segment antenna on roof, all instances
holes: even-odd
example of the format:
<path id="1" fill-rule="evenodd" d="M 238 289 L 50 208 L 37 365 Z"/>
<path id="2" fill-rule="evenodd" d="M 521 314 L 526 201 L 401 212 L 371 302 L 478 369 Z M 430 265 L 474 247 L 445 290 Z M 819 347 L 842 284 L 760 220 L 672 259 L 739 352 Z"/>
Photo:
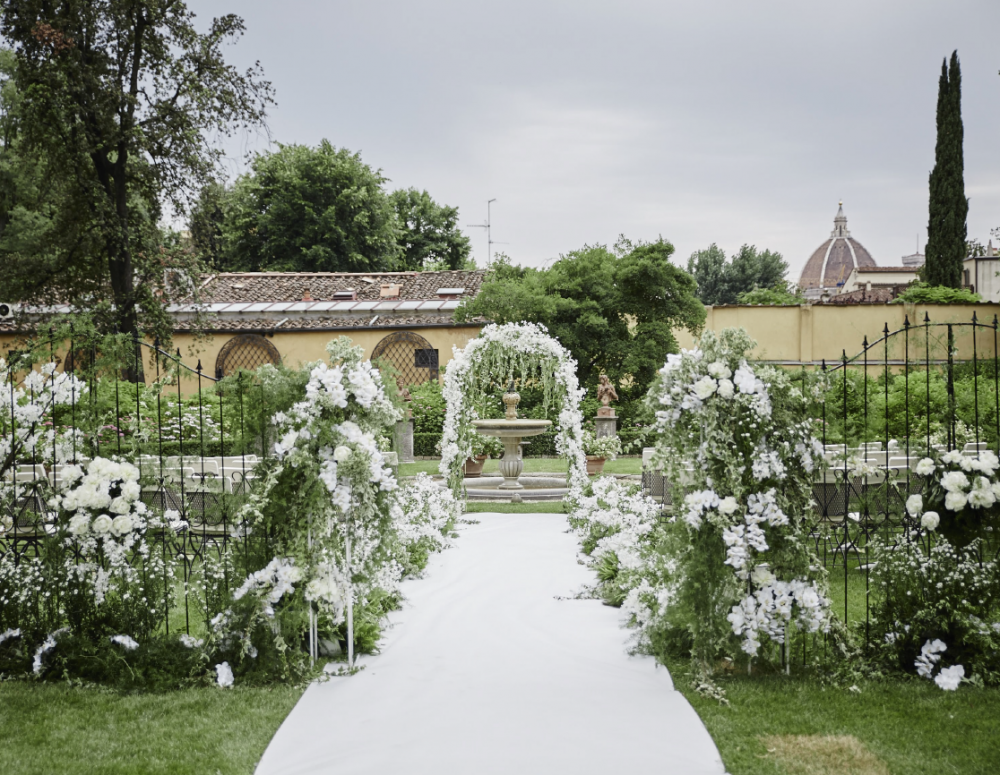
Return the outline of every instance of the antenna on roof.
<path id="1" fill-rule="evenodd" d="M 488 245 L 488 259 L 487 264 L 491 263 L 492 244 L 494 244 L 491 238 L 491 211 L 490 206 L 492 202 L 497 201 L 495 197 L 487 201 L 488 213 L 487 220 L 481 224 L 470 224 L 466 226 L 469 228 L 482 228 L 486 229 Z"/>

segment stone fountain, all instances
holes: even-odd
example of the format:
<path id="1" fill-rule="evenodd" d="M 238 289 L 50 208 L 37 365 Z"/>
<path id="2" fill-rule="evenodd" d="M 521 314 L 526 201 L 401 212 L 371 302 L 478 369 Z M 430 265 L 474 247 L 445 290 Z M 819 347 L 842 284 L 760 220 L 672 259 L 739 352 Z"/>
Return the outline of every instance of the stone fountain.
<path id="1" fill-rule="evenodd" d="M 520 395 L 514 391 L 512 381 L 502 397 L 505 408 L 505 419 L 482 419 L 473 421 L 476 431 L 480 434 L 499 438 L 504 446 L 504 456 L 499 462 L 499 468 L 504 480 L 491 487 L 488 480 L 476 482 L 474 490 L 469 490 L 469 497 L 488 497 L 491 490 L 494 497 L 511 497 L 516 501 L 520 501 L 519 492 L 526 488 L 520 480 L 523 469 L 523 459 L 521 445 L 522 439 L 544 433 L 551 427 L 551 420 L 519 419 L 517 415 L 517 406 L 520 400 Z M 550 481 L 551 477 L 537 483 L 544 487 L 565 486 L 564 481 Z M 557 494 L 554 489 L 551 494 L 546 490 L 545 496 L 553 497 Z M 536 483 L 532 482 L 529 487 Z"/>

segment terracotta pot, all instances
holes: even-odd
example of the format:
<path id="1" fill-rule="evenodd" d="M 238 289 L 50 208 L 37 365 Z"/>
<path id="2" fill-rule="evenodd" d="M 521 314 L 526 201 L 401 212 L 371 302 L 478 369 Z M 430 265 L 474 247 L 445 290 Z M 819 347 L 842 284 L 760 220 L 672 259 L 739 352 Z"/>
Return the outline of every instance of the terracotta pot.
<path id="1" fill-rule="evenodd" d="M 606 458 L 598 456 L 586 455 L 586 461 L 587 473 L 592 476 L 602 473 Z"/>
<path id="2" fill-rule="evenodd" d="M 477 478 L 481 476 L 483 468 L 489 455 L 480 455 L 473 458 L 468 458 L 463 467 L 464 476 L 467 478 Z"/>

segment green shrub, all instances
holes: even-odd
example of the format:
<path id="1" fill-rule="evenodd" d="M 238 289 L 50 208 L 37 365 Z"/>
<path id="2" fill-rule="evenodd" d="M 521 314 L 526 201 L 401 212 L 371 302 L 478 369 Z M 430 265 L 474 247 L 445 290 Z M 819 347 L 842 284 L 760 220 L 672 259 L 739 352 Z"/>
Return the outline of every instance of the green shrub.
<path id="1" fill-rule="evenodd" d="M 932 286 L 922 282 L 914 282 L 891 303 L 930 304 L 966 304 L 983 302 L 981 296 L 966 289 L 957 289 L 944 286 Z"/>

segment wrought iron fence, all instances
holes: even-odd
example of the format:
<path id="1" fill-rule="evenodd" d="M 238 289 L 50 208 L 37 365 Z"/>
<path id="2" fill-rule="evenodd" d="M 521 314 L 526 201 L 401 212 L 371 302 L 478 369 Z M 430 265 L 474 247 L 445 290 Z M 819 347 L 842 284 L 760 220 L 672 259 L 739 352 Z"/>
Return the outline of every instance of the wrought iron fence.
<path id="1" fill-rule="evenodd" d="M 870 627 L 871 547 L 876 537 L 891 547 L 920 528 L 919 519 L 908 515 L 905 505 L 908 496 L 922 492 L 923 480 L 912 469 L 931 449 L 943 452 L 955 450 L 974 458 L 989 449 L 1000 456 L 1000 328 L 997 317 L 984 324 L 974 314 L 969 322 L 933 323 L 926 313 L 919 324 L 911 324 L 907 316 L 901 329 L 890 332 L 887 323 L 880 338 L 870 343 L 865 336 L 859 353 L 849 358 L 845 349 L 838 364 L 819 363 L 819 368 L 794 375 L 803 390 L 818 390 L 813 415 L 825 451 L 826 467 L 817 473 L 813 486 L 814 514 L 807 515 L 818 554 L 837 583 L 843 582 L 843 599 L 835 602 L 847 622 L 863 622 L 866 638 Z M 669 482 L 659 471 L 643 471 L 643 490 L 669 510 L 684 493 L 684 486 Z M 980 545 L 983 560 L 1000 556 L 1000 537 L 985 527 Z"/>
<path id="2" fill-rule="evenodd" d="M 252 541 L 268 543 L 268 536 L 249 536 L 240 514 L 254 480 L 254 470 L 269 455 L 268 396 L 253 372 L 240 371 L 227 379 L 206 375 L 200 361 L 192 369 L 180 356 L 134 337 L 122 353 L 103 353 L 97 340 L 82 342 L 52 340 L 5 354 L 9 369 L 7 386 L 9 409 L 0 420 L 0 436 L 9 450 L 0 463 L 0 555 L 10 554 L 16 563 L 27 557 L 36 557 L 53 530 L 50 501 L 67 487 L 61 475 L 66 466 L 85 464 L 100 456 L 133 463 L 139 470 L 142 502 L 157 515 L 176 511 L 172 524 L 146 533 L 161 558 L 173 560 L 168 567 L 179 568 L 179 576 L 164 580 L 163 627 L 169 632 L 180 612 L 173 609 L 170 590 L 175 590 L 183 611 L 183 628 L 191 632 L 193 576 L 212 556 L 219 559 L 234 540 L 249 553 Z M 45 362 L 58 364 L 44 379 L 53 380 L 58 373 L 76 372 L 81 383 L 74 383 L 67 402 L 42 408 L 29 424 L 15 413 L 15 392 L 23 389 L 31 402 L 39 379 L 27 380 Z M 122 380 L 122 373 L 142 374 L 147 353 L 152 384 Z M 214 590 L 203 584 L 204 612 L 210 609 L 208 598 Z M 145 558 L 136 552 L 131 561 L 145 573 Z M 231 579 L 222 563 L 220 583 L 228 590 Z M 18 443 L 23 431 L 33 443 Z"/>

